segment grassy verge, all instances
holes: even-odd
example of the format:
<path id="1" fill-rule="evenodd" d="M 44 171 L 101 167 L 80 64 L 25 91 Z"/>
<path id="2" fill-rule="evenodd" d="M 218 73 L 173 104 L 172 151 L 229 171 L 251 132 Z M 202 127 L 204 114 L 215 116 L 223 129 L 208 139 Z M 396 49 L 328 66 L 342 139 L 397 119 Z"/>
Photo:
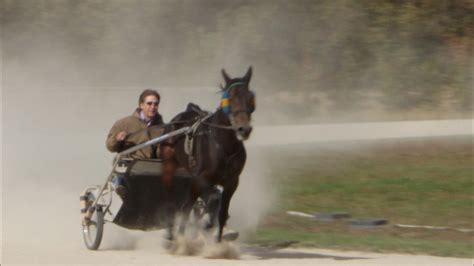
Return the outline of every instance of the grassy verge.
<path id="1" fill-rule="evenodd" d="M 293 230 L 271 228 L 259 230 L 252 242 L 259 245 L 272 247 L 285 246 L 290 243 L 295 247 L 305 247 L 326 248 L 344 250 L 353 250 L 377 252 L 389 252 L 419 254 L 429 254 L 438 256 L 459 257 L 472 257 L 472 244 L 467 241 L 443 240 L 437 240 L 435 241 L 417 238 L 403 238 L 391 236 L 379 236 L 366 233 L 362 235 L 354 235 L 350 233 L 333 232 L 315 233 L 310 233 L 300 230 Z M 281 239 L 285 239 L 284 243 Z"/>
<path id="2" fill-rule="evenodd" d="M 446 138 L 415 139 L 302 146 L 292 146 L 268 149 L 264 152 L 272 172 L 271 185 L 280 187 L 280 196 L 275 208 L 262 223 L 250 242 L 263 245 L 275 245 L 289 241 L 295 241 L 295 245 L 328 248 L 390 252 L 417 253 L 444 256 L 473 257 L 473 233 L 463 233 L 451 230 L 404 229 L 394 227 L 393 223 L 440 226 L 456 228 L 473 228 L 473 205 L 474 201 L 473 184 L 473 146 L 471 137 Z M 285 215 L 287 210 L 301 211 L 306 213 L 345 211 L 351 213 L 354 218 L 384 218 L 389 220 L 389 225 L 365 230 L 351 228 L 347 222 L 323 222 Z"/>

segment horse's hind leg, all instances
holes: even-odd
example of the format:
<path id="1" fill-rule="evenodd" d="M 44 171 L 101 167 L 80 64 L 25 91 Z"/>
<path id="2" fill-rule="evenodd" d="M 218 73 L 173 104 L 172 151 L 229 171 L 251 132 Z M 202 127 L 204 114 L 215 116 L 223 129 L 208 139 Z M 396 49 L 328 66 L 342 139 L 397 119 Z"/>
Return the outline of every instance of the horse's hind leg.
<path id="1" fill-rule="evenodd" d="M 162 182 L 164 186 L 167 190 L 170 190 L 175 172 L 178 167 L 178 163 L 175 158 L 175 149 L 170 146 L 166 145 L 166 146 L 163 145 L 161 149 L 161 155 L 163 159 L 162 168 Z"/>
<path id="2" fill-rule="evenodd" d="M 221 242 L 222 239 L 223 229 L 229 216 L 228 211 L 230 203 L 230 201 L 238 185 L 238 180 L 235 181 L 230 184 L 226 186 L 225 186 L 222 194 L 222 198 L 221 207 L 219 213 L 219 225 L 217 238 L 217 242 Z"/>
<path id="3" fill-rule="evenodd" d="M 174 175 L 178 166 L 178 164 L 174 158 L 175 154 L 175 149 L 167 145 L 163 145 L 161 148 L 161 155 L 163 159 L 162 168 L 162 183 L 165 190 L 166 195 L 166 199 L 165 206 L 167 206 L 168 210 L 166 210 L 168 214 L 166 222 L 167 226 L 167 232 L 166 239 L 173 240 L 173 230 L 176 211 L 176 207 L 174 201 L 173 195 L 171 195 L 171 190 L 173 178 Z"/>

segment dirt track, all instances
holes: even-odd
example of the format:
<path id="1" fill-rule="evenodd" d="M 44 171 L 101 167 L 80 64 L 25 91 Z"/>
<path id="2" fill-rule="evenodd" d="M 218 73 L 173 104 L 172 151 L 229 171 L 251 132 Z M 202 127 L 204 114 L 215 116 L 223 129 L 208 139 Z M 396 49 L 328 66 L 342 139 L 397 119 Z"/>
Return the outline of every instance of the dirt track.
<path id="1" fill-rule="evenodd" d="M 82 135 L 83 141 L 68 146 L 76 149 L 76 153 L 67 158 L 60 157 L 64 148 L 61 142 L 76 138 L 77 134 L 61 138 L 40 133 L 31 140 L 23 139 L 23 142 L 5 143 L 9 156 L 4 159 L 9 163 L 4 165 L 2 205 L 2 265 L 23 264 L 95 264 L 99 265 L 124 263 L 131 264 L 225 265 L 229 264 L 252 265 L 292 265 L 296 264 L 323 265 L 472 265 L 471 259 L 444 258 L 425 256 L 381 254 L 372 254 L 356 252 L 342 252 L 326 250 L 300 250 L 288 249 L 274 250 L 252 247 L 246 247 L 238 243 L 228 246 L 206 246 L 200 255 L 191 256 L 173 255 L 162 248 L 160 232 L 134 232 L 122 229 L 110 224 L 106 225 L 103 243 L 99 252 L 92 252 L 85 249 L 81 234 L 78 195 L 85 186 L 99 184 L 107 173 L 110 155 L 106 154 L 103 147 L 94 143 L 85 144 L 89 140 L 97 141 L 97 134 Z M 274 197 L 258 177 L 266 174 L 257 155 L 249 154 L 249 162 L 242 176 L 242 182 L 232 202 L 230 225 L 240 231 L 251 231 L 268 208 L 268 204 Z M 22 153 L 20 149 L 12 149 L 13 143 L 22 149 L 34 142 L 38 149 L 28 154 Z M 241 259 L 223 259 L 223 257 L 237 257 Z M 208 259 L 209 256 L 222 259 Z M 9 139 L 17 140 L 9 134 Z M 91 151 L 92 146 L 97 148 Z M 52 143 L 56 145 L 47 146 Z"/>
<path id="2" fill-rule="evenodd" d="M 24 244 L 8 244 L 7 250 L 8 256 L 4 261 L 3 265 L 22 264 L 84 264 L 107 265 L 125 264 L 170 265 L 286 265 L 404 265 L 472 265 L 472 259 L 445 258 L 428 256 L 390 254 L 380 254 L 356 252 L 346 252 L 317 249 L 286 249 L 274 250 L 261 248 L 243 247 L 237 248 L 237 244 L 231 248 L 240 250 L 240 259 L 208 259 L 205 255 L 193 256 L 171 255 L 161 248 L 149 243 L 147 247 L 136 249 L 128 249 L 124 247 L 113 247 L 105 245 L 103 250 L 94 252 L 86 250 L 75 243 L 71 245 L 53 246 L 47 244 L 41 247 Z"/>

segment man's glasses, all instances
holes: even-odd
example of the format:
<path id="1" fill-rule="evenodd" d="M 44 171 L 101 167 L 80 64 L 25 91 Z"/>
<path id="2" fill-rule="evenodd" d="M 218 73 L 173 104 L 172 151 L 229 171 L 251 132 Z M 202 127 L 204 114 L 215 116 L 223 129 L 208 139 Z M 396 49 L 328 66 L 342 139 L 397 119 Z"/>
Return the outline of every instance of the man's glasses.
<path id="1" fill-rule="evenodd" d="M 147 102 L 145 103 L 149 106 L 153 105 L 154 106 L 158 106 L 159 102 Z"/>

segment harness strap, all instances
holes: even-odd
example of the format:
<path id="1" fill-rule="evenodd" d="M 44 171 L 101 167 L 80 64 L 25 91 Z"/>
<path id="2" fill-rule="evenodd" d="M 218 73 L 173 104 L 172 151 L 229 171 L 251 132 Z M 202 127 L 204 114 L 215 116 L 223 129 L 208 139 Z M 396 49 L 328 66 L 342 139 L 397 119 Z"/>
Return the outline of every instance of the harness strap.
<path id="1" fill-rule="evenodd" d="M 193 124 L 188 132 L 185 136 L 184 150 L 185 152 L 188 156 L 188 162 L 190 167 L 192 168 L 194 167 L 196 162 L 193 155 L 193 151 L 194 137 L 199 126 L 203 123 L 209 118 L 213 115 L 213 113 L 209 113 L 204 117 L 200 118 Z"/>
<path id="2" fill-rule="evenodd" d="M 196 123 L 194 123 L 190 130 L 188 134 L 184 135 L 186 136 L 185 140 L 184 149 L 185 153 L 189 156 L 192 156 L 193 148 L 193 141 L 195 133 L 199 124 L 197 121 Z"/>

